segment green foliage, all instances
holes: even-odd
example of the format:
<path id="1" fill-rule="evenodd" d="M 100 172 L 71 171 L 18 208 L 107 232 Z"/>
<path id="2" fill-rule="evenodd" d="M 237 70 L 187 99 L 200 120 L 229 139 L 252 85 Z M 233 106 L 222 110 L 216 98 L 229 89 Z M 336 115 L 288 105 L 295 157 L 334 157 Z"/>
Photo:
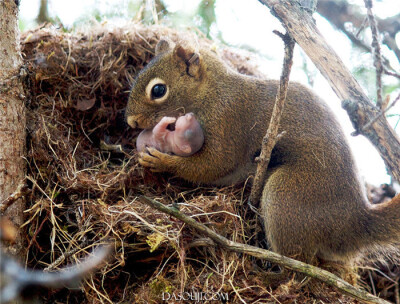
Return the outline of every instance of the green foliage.
<path id="1" fill-rule="evenodd" d="M 396 83 L 384 85 L 383 92 L 384 90 L 384 96 L 385 94 L 389 94 L 396 93 L 394 92 L 400 88 L 400 80 L 396 80 L 398 81 Z"/>
<path id="2" fill-rule="evenodd" d="M 363 66 L 358 66 L 354 68 L 353 73 L 357 80 L 360 84 L 366 91 L 368 96 L 372 101 L 376 101 L 376 73 L 375 68 L 371 67 Z M 396 81 L 395 83 L 386 83 L 386 78 L 384 75 L 383 80 L 383 87 L 382 85 L 383 96 L 389 95 L 393 93 L 400 88 L 400 81 Z"/>
<path id="3" fill-rule="evenodd" d="M 199 5 L 197 11 L 197 16 L 200 20 L 199 19 L 200 23 L 198 25 L 199 29 L 204 33 L 205 33 L 208 38 L 210 38 L 210 33 L 211 27 L 216 21 L 215 6 L 216 0 L 202 0 Z"/>
<path id="4" fill-rule="evenodd" d="M 353 73 L 356 78 L 360 84 L 366 91 L 368 96 L 371 100 L 375 100 L 376 99 L 375 78 L 375 69 L 371 67 L 365 66 L 356 66 L 353 71 Z"/>
<path id="5" fill-rule="evenodd" d="M 21 32 L 25 31 L 27 28 L 27 21 L 23 19 L 20 18 L 18 21 L 19 23 L 19 28 Z"/>

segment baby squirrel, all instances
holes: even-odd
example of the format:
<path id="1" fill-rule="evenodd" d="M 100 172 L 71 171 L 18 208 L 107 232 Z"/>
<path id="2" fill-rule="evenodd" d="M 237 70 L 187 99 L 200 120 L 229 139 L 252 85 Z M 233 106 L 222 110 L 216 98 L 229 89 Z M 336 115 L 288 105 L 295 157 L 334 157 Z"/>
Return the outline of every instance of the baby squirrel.
<path id="1" fill-rule="evenodd" d="M 273 150 L 266 181 L 261 200 L 261 209 L 268 241 L 274 251 L 310 263 L 316 263 L 317 259 L 348 264 L 365 250 L 388 245 L 400 240 L 400 195 L 388 202 L 372 206 L 367 200 L 365 191 L 360 183 L 352 155 L 342 130 L 328 106 L 310 90 L 298 83 L 290 83 L 279 132 L 286 131 Z M 268 127 L 279 83 L 274 80 L 268 80 L 242 75 L 228 67 L 214 52 L 205 48 L 198 50 L 182 43 L 175 45 L 167 40 L 160 40 L 155 51 L 155 57 L 137 76 L 133 84 L 126 110 L 126 120 L 132 128 L 152 128 L 165 116 L 177 117 L 183 113 L 191 112 L 195 114 L 203 129 L 205 141 L 201 150 L 189 157 L 185 157 L 163 153 L 154 148 L 139 153 L 139 163 L 155 172 L 168 172 L 192 182 L 220 185 L 228 185 L 244 180 L 254 173 L 256 168 L 255 157 L 259 154 L 262 141 Z"/>
<path id="2" fill-rule="evenodd" d="M 200 150 L 204 142 L 204 136 L 200 125 L 193 113 L 189 113 L 178 118 L 172 117 L 163 117 L 159 123 L 152 129 L 144 129 L 139 135 L 136 142 L 137 150 L 140 152 L 145 151 L 146 147 L 153 147 L 162 152 L 167 153 L 172 153 L 181 156 L 189 156 Z M 169 125 L 175 123 L 175 131 L 168 130 Z"/>

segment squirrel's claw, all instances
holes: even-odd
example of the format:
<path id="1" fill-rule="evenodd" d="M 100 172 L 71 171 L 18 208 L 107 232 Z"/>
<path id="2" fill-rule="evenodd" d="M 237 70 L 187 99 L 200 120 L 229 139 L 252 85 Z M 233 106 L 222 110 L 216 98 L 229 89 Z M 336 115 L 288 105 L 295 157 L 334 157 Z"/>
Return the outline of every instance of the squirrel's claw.
<path id="1" fill-rule="evenodd" d="M 140 152 L 139 155 L 139 159 L 138 157 L 139 164 L 143 166 L 144 167 L 148 168 L 153 172 L 155 172 L 155 170 L 151 161 L 149 161 L 148 156 L 149 155 L 145 152 Z"/>
<path id="2" fill-rule="evenodd" d="M 140 152 L 139 155 L 139 163 L 143 166 L 148 168 L 153 172 L 171 172 L 172 166 L 172 159 L 177 156 L 175 156 L 164 153 L 161 152 L 156 149 L 151 147 L 147 147 L 145 152 Z"/>

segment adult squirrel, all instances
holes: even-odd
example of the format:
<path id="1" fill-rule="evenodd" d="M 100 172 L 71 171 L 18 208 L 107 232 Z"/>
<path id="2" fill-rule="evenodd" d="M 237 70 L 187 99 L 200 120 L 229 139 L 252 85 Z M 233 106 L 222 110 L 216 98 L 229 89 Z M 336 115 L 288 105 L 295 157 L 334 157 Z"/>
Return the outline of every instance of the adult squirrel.
<path id="1" fill-rule="evenodd" d="M 279 132 L 287 131 L 274 148 L 268 171 L 268 176 L 261 199 L 261 208 L 268 240 L 274 251 L 314 264 L 316 258 L 345 264 L 350 262 L 364 250 L 389 245 L 400 239 L 400 195 L 387 203 L 372 206 L 367 200 L 364 188 L 361 186 L 351 153 L 342 130 L 328 106 L 312 92 L 300 84 L 290 83 Z M 201 124 L 204 134 L 204 146 L 190 158 L 162 153 L 153 148 L 139 154 L 139 163 L 155 172 L 169 172 L 189 181 L 207 184 L 226 185 L 242 181 L 255 172 L 256 167 L 255 158 L 260 150 L 262 139 L 267 130 L 279 83 L 274 80 L 265 80 L 239 74 L 224 63 L 215 52 L 205 49 L 195 50 L 191 46 L 160 40 L 155 51 L 155 57 L 137 76 L 133 84 L 126 111 L 127 122 L 132 128 L 152 128 L 165 116 L 177 117 L 183 113 L 193 112 Z"/>

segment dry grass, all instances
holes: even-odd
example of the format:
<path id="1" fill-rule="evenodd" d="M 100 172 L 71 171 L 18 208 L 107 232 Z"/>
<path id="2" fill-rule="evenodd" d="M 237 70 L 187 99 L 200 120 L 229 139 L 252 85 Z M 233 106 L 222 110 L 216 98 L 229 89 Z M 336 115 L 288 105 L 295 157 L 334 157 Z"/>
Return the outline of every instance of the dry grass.
<path id="1" fill-rule="evenodd" d="M 132 23 L 122 28 L 110 29 L 99 26 L 84 33 L 70 34 L 47 28 L 40 29 L 24 34 L 22 40 L 24 59 L 29 71 L 27 93 L 29 98 L 27 156 L 29 186 L 31 190 L 28 199 L 27 222 L 29 251 L 28 264 L 32 267 L 53 270 L 75 262 L 98 244 L 112 241 L 113 255 L 106 265 L 87 278 L 84 285 L 78 290 L 43 291 L 40 297 L 46 303 L 160 303 L 162 291 L 176 292 L 195 290 L 199 292 L 228 292 L 230 303 L 305 303 L 317 301 L 291 281 L 273 290 L 262 281 L 262 263 L 246 256 L 224 251 L 211 245 L 194 231 L 172 218 L 149 208 L 137 201 L 137 196 L 143 194 L 168 204 L 178 203 L 183 212 L 212 227 L 222 235 L 239 242 L 264 245 L 256 216 L 245 204 L 250 189 L 244 185 L 221 188 L 206 188 L 192 185 L 166 175 L 153 175 L 139 167 L 134 144 L 138 131 L 129 129 L 124 122 L 124 111 L 133 77 L 152 57 L 155 45 L 161 36 L 168 36 L 175 41 L 189 35 L 161 27 L 146 27 Z M 241 72 L 258 76 L 258 71 L 243 56 L 229 50 L 222 50 L 222 56 Z M 321 300 L 325 303 L 352 302 L 327 287 Z M 199 36 L 200 43 L 212 45 L 210 41 Z"/>

